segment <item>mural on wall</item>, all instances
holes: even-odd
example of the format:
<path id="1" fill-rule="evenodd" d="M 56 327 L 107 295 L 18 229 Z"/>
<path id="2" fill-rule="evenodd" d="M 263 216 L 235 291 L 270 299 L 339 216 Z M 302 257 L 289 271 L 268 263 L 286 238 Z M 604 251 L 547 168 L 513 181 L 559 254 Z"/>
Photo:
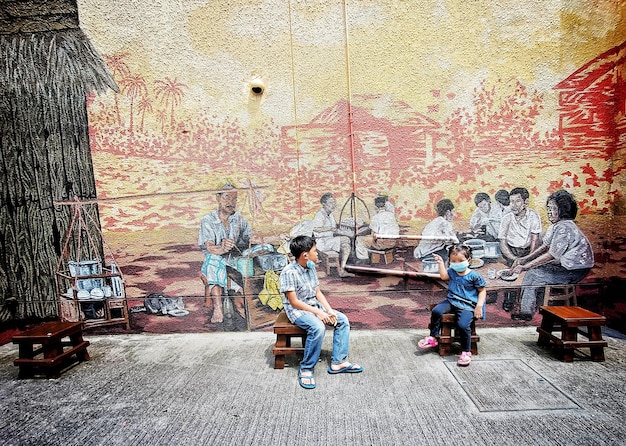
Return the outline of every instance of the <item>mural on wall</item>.
<path id="1" fill-rule="evenodd" d="M 259 11 L 267 27 L 248 22 L 245 1 L 221 9 L 202 1 L 170 6 L 167 23 L 155 19 L 164 13 L 145 1 L 137 10 L 88 0 L 78 1 L 82 26 L 95 43 L 119 88 L 119 94 L 88 94 L 89 135 L 102 233 L 124 273 L 132 329 L 148 331 L 261 330 L 272 323 L 281 305 L 275 284 L 287 257 L 288 239 L 302 232 L 314 232 L 324 246 L 318 267 L 325 291 L 357 328 L 426 327 L 428 305 L 441 300 L 444 290 L 429 274 L 428 250 L 419 238 L 452 235 L 475 246 L 475 267 L 490 281 L 488 324 L 509 325 L 532 321 L 536 305 L 546 299 L 538 282 L 549 276 L 541 267 L 520 271 L 530 258 L 559 240 L 561 226 L 588 241 L 594 267 L 579 277 L 558 277 L 555 283 L 580 282 L 576 289 L 579 302 L 606 314 L 620 325 L 624 314 L 624 301 L 612 298 L 611 285 L 624 278 L 623 235 L 618 227 L 623 215 L 625 98 L 623 72 L 626 43 L 616 38 L 624 28 L 622 12 L 607 1 L 585 25 L 606 36 L 571 49 L 569 41 L 553 36 L 545 26 L 574 33 L 558 2 L 545 2 L 556 24 L 524 9 L 524 38 L 514 24 L 520 6 L 491 3 L 479 6 L 452 1 L 414 8 L 401 2 L 264 2 Z M 574 196 L 579 212 L 565 213 L 548 197 L 561 188 Z M 534 47 L 544 40 L 560 53 L 560 60 Z M 461 55 L 449 39 L 456 31 L 468 55 Z M 531 216 L 534 224 L 525 236 L 514 229 Z M 475 30 L 468 30 L 461 16 L 475 19 Z M 436 232 L 444 221 L 451 234 Z M 415 21 L 427 28 L 417 36 Z M 503 230 L 496 220 L 513 222 Z M 564 255 L 549 248 L 552 257 Z"/>
<path id="2" fill-rule="evenodd" d="M 501 288 L 506 291 L 491 293 L 498 310 L 509 320 L 531 320 L 537 305 L 542 304 L 545 297 L 541 288 L 532 304 L 522 307 L 522 290 L 530 290 L 519 272 L 503 275 L 511 267 L 520 268 L 512 262 L 542 247 L 541 239 L 547 229 L 545 204 L 534 199 L 534 210 L 528 207 L 536 196 L 546 199 L 550 191 L 566 188 L 580 195 L 581 180 L 588 188 L 579 202 L 581 216 L 596 215 L 613 209 L 622 198 L 617 190 L 609 192 L 604 202 L 599 200 L 623 167 L 615 164 L 615 171 L 606 170 L 603 177 L 598 176 L 593 165 L 611 156 L 611 149 L 570 149 L 566 152 L 555 152 L 554 147 L 560 147 L 562 129 L 555 128 L 543 136 L 533 133 L 539 111 L 544 106 L 539 92 L 529 92 L 518 80 L 487 89 L 484 85 L 476 89 L 475 105 L 480 116 L 474 117 L 460 109 L 446 122 L 441 124 L 383 95 L 354 95 L 351 104 L 341 101 L 321 112 L 306 125 L 284 126 L 278 131 L 271 132 L 280 151 L 274 153 L 277 162 L 256 167 L 254 172 L 270 184 L 276 184 L 298 172 L 299 179 L 283 186 L 285 192 L 300 183 L 300 194 L 286 204 L 301 210 L 302 220 L 291 217 L 286 221 L 280 218 L 294 213 L 290 210 L 263 212 L 262 218 L 273 223 L 278 231 L 265 233 L 267 240 L 279 247 L 286 237 L 308 232 L 315 234 L 331 253 L 329 260 L 322 254 L 321 273 L 329 277 L 354 276 L 344 268 L 347 263 L 364 264 L 367 259 L 358 256 L 356 242 L 365 236 L 350 232 L 355 221 L 343 212 L 350 203 L 350 171 L 344 171 L 351 162 L 349 151 L 333 149 L 350 145 L 345 133 L 350 115 L 354 120 L 354 146 L 359 196 L 369 200 L 369 208 L 357 215 L 357 225 L 368 225 L 375 208 L 373 199 L 381 189 L 397 191 L 397 217 L 405 234 L 429 235 L 427 228 L 417 222 L 431 219 L 434 209 L 428 204 L 441 202 L 446 195 L 455 197 L 457 220 L 452 230 L 461 240 L 480 241 L 478 252 L 495 248 L 498 255 L 479 255 L 482 259 L 481 271 L 487 278 L 495 269 L 495 289 Z M 507 201 L 513 200 L 506 210 L 519 219 L 527 220 L 532 214 L 535 225 L 520 244 L 514 239 L 521 236 L 519 230 L 509 237 L 507 229 L 501 234 L 489 216 L 503 192 Z M 396 265 L 426 257 L 415 253 L 418 248 L 405 239 L 393 255 Z M 504 166 L 510 166 L 512 170 L 549 171 L 544 191 L 530 186 L 540 175 L 528 174 L 518 183 L 520 176 L 512 172 L 508 181 Z M 426 185 L 427 198 L 422 209 L 405 197 L 411 194 L 407 189 L 416 184 Z M 330 195 L 318 193 L 329 189 L 346 191 L 338 202 L 334 197 L 331 204 L 321 202 Z M 480 201 L 476 202 L 476 195 L 494 207 L 486 211 L 486 224 L 480 224 Z M 489 126 L 470 129 L 459 125 L 465 112 L 467 122 L 491 122 Z M 446 182 L 476 183 L 471 190 L 441 187 Z M 248 296 L 256 296 L 265 286 L 256 273 L 256 286 L 251 286 Z M 597 291 L 591 291 L 603 277 L 591 275 L 589 279 L 589 293 L 597 298 Z M 483 148 L 487 144 L 499 148 L 499 158 Z M 323 224 L 311 224 L 325 219 L 336 227 L 334 233 Z M 262 326 L 273 319 L 257 315 L 256 321 Z M 578 282 L 588 275 L 579 278 L 560 280 L 554 283 Z M 385 119 L 374 117 L 381 109 L 388 112 Z M 235 175 L 238 170 L 233 165 L 224 175 Z M 492 129 L 501 121 L 500 134 Z M 327 262 L 336 262 L 336 267 L 328 267 Z M 252 297 L 247 303 L 261 302 Z M 393 116 L 397 122 L 389 122 L 388 116 Z M 333 188 L 319 187 L 331 183 Z M 608 253 L 603 249 L 600 259 Z M 578 291 L 584 296 L 585 288 Z M 492 248 L 496 240 L 502 241 Z M 468 208 L 470 202 L 476 209 Z"/>

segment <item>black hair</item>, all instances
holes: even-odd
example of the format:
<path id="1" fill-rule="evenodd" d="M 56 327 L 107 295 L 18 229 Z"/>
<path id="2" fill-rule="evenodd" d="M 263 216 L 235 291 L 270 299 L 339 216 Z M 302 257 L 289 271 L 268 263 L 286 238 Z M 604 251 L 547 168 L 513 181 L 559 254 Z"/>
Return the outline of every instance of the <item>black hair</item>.
<path id="1" fill-rule="evenodd" d="M 315 238 L 305 235 L 301 235 L 295 237 L 290 243 L 290 250 L 296 261 L 302 253 L 310 251 L 316 244 Z"/>
<path id="2" fill-rule="evenodd" d="M 454 209 L 454 205 L 450 199 L 442 199 L 436 204 L 437 213 L 440 217 L 445 215 L 447 211 L 451 211 Z"/>
<path id="3" fill-rule="evenodd" d="M 509 194 L 510 196 L 515 195 L 520 195 L 522 199 L 526 200 L 530 197 L 529 193 L 527 189 L 522 187 L 517 187 L 513 189 L 512 189 L 510 193 Z"/>
<path id="4" fill-rule="evenodd" d="M 499 189 L 495 194 L 495 199 L 500 203 L 505 206 L 508 206 L 510 203 L 510 199 L 509 192 L 503 189 Z"/>
<path id="5" fill-rule="evenodd" d="M 487 193 L 483 192 L 480 192 L 476 194 L 474 198 L 474 203 L 477 205 L 483 201 L 485 201 L 485 200 L 490 203 L 491 203 L 491 199 Z"/>
<path id="6" fill-rule="evenodd" d="M 384 207 L 387 201 L 387 197 L 383 196 L 378 196 L 374 198 L 374 203 L 377 208 L 381 208 Z"/>
<path id="7" fill-rule="evenodd" d="M 470 246 L 466 244 L 462 243 L 458 243 L 460 244 L 455 244 L 450 247 L 449 250 L 449 257 L 451 257 L 453 253 L 456 253 L 464 255 L 464 256 L 468 261 L 472 259 L 472 250 Z"/>
<path id="8" fill-rule="evenodd" d="M 326 203 L 329 199 L 333 197 L 333 194 L 329 192 L 324 194 L 323 194 L 320 199 L 320 203 L 322 204 Z"/>
<path id="9" fill-rule="evenodd" d="M 554 201 L 558 209 L 559 215 L 559 220 L 573 220 L 577 215 L 578 210 L 578 206 L 576 201 L 570 193 L 564 190 L 560 190 L 551 194 L 547 199 L 546 204 L 550 201 Z"/>

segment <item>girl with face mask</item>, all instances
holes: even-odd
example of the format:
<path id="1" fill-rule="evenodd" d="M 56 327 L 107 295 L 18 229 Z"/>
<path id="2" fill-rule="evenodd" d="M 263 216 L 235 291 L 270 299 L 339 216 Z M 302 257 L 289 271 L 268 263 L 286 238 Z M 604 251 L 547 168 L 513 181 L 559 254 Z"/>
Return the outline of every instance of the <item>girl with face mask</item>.
<path id="1" fill-rule="evenodd" d="M 486 296 L 486 281 L 480 274 L 468 267 L 472 258 L 471 247 L 461 244 L 456 244 L 451 247 L 449 251 L 450 267 L 446 269 L 444 261 L 438 254 L 433 255 L 438 264 L 441 279 L 448 282 L 448 291 L 446 299 L 435 306 L 432 311 L 430 325 L 430 335 L 418 342 L 418 347 L 423 350 L 428 350 L 438 345 L 437 337 L 439 336 L 442 314 L 451 312 L 457 314 L 457 325 L 460 330 L 462 351 L 457 363 L 460 366 L 468 366 L 471 362 L 471 322 L 476 318 L 482 318 L 484 313 L 484 307 Z"/>

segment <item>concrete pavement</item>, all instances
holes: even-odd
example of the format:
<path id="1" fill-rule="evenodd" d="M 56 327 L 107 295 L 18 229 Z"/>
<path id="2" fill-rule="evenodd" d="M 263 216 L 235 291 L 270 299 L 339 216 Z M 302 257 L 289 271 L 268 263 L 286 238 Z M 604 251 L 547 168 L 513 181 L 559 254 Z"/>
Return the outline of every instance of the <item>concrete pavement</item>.
<path id="1" fill-rule="evenodd" d="M 6 445 L 328 445 L 332 444 L 387 445 L 625 445 L 626 341 L 613 332 L 607 334 L 606 362 L 593 362 L 578 354 L 573 364 L 559 361 L 552 350 L 538 348 L 536 328 L 479 328 L 479 354 L 468 368 L 457 368 L 455 356 L 441 357 L 435 352 L 420 352 L 416 347 L 417 340 L 428 333 L 424 330 L 396 330 L 352 331 L 350 359 L 365 366 L 362 374 L 329 375 L 326 371 L 332 334 L 327 332 L 322 360 L 316 369 L 317 389 L 303 390 L 296 381 L 297 358 L 288 356 L 286 369 L 274 370 L 271 349 L 275 336 L 270 332 L 150 335 L 146 334 L 84 336 L 90 343 L 91 360 L 66 370 L 59 379 L 17 379 L 16 346 L 9 344 L 0 347 L 0 443 Z"/>

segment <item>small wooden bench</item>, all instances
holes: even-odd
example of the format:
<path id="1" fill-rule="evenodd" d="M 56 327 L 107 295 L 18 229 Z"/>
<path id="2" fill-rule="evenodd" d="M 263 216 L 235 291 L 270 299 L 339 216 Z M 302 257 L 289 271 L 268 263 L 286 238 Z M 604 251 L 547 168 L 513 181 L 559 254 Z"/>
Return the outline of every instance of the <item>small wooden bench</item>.
<path id="1" fill-rule="evenodd" d="M 543 316 L 541 326 L 536 329 L 539 334 L 538 345 L 543 346 L 548 346 L 552 343 L 556 346 L 564 362 L 572 362 L 574 357 L 574 349 L 589 348 L 592 360 L 600 362 L 605 360 L 604 349 L 608 344 L 603 340 L 601 328 L 606 324 L 606 317 L 577 306 L 541 306 L 539 311 Z M 579 334 L 587 338 L 587 340 L 577 338 Z M 556 331 L 561 333 L 559 337 L 552 333 Z M 579 327 L 588 327 L 586 332 Z"/>
<path id="2" fill-rule="evenodd" d="M 449 356 L 453 342 L 460 343 L 461 339 L 457 324 L 457 316 L 453 313 L 446 313 L 442 315 L 440 329 L 440 334 L 438 338 L 438 350 L 440 356 Z M 470 325 L 471 331 L 471 350 L 472 355 L 478 355 L 478 343 L 480 339 L 476 332 L 475 325 L 475 320 L 473 320 Z M 436 305 L 431 305 L 430 309 L 431 311 Z"/>
<path id="3" fill-rule="evenodd" d="M 78 362 L 90 360 L 87 348 L 90 343 L 82 338 L 82 322 L 70 322 L 54 321 L 44 323 L 13 337 L 12 342 L 19 345 L 18 359 L 14 360 L 14 365 L 19 367 L 19 378 L 32 377 L 36 374 L 43 374 L 47 377 L 59 377 L 62 369 L 71 365 L 74 354 Z M 41 346 L 35 349 L 35 345 Z"/>
<path id="4" fill-rule="evenodd" d="M 446 356 L 450 354 L 451 349 L 453 342 L 460 343 L 461 341 L 461 337 L 457 325 L 457 318 L 455 314 L 451 313 L 442 314 L 440 335 L 438 338 L 440 356 Z M 477 335 L 475 327 L 475 320 L 473 320 L 470 325 L 471 329 L 471 351 L 472 355 L 478 355 L 478 350 L 477 344 L 481 338 Z"/>
<path id="5" fill-rule="evenodd" d="M 305 330 L 297 326 L 290 322 L 284 310 L 279 313 L 273 327 L 273 330 L 276 335 L 276 342 L 271 352 L 275 355 L 274 369 L 283 369 L 285 364 L 285 355 L 291 354 L 295 354 L 299 352 L 303 352 L 307 334 Z M 301 347 L 294 347 L 291 342 L 293 337 L 301 339 Z"/>

